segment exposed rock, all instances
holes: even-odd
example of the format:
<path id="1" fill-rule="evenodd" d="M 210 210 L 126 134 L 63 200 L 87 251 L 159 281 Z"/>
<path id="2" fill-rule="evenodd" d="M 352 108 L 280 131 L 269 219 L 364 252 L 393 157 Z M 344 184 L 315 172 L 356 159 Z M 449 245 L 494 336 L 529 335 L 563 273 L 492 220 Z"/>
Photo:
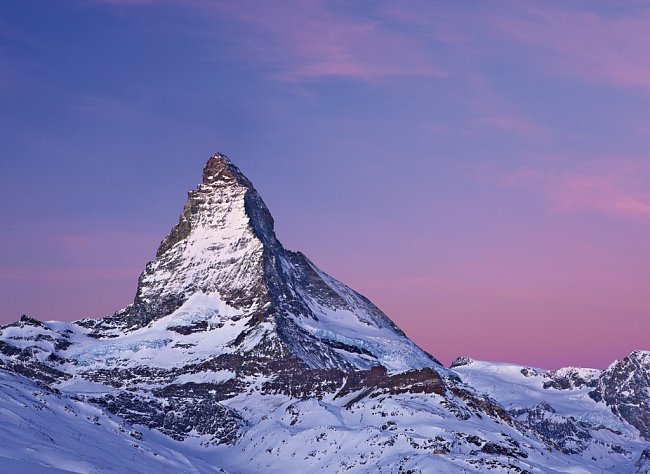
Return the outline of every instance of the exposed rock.
<path id="1" fill-rule="evenodd" d="M 596 388 L 589 394 L 592 399 L 605 402 L 613 412 L 638 429 L 641 434 L 645 439 L 650 440 L 650 352 L 644 351 L 634 351 L 622 360 L 614 363 L 602 373 L 595 384 Z"/>
<path id="2" fill-rule="evenodd" d="M 557 414 L 551 405 L 546 402 L 542 402 L 530 409 L 518 409 L 510 411 L 514 416 L 535 431 L 559 446 L 568 454 L 573 454 L 581 452 L 587 447 L 587 442 L 592 438 L 588 430 L 589 426 L 579 422 L 573 417 L 565 417 Z"/>
<path id="3" fill-rule="evenodd" d="M 583 387 L 595 387 L 601 372 L 600 370 L 570 367 L 544 373 L 545 377 L 551 379 L 543 383 L 544 388 L 554 388 L 560 390 L 565 390 Z"/>
<path id="4" fill-rule="evenodd" d="M 450 368 L 454 368 L 468 365 L 472 363 L 473 361 L 470 357 L 462 356 L 458 356 L 452 363 L 450 367 Z"/>
<path id="5" fill-rule="evenodd" d="M 640 455 L 635 465 L 635 474 L 646 474 L 650 473 L 650 448 L 646 448 Z"/>

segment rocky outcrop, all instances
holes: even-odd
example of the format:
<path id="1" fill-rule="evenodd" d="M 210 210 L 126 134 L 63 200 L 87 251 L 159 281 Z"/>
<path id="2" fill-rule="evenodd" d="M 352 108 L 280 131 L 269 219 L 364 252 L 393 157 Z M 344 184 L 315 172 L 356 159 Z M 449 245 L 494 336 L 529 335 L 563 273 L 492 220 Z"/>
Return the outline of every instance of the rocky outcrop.
<path id="1" fill-rule="evenodd" d="M 543 385 L 544 388 L 553 388 L 559 390 L 568 390 L 583 387 L 594 387 L 602 371 L 595 369 L 588 369 L 571 367 L 567 367 L 552 371 L 544 372 L 544 377 L 548 379 Z"/>
<path id="2" fill-rule="evenodd" d="M 582 422 L 577 421 L 574 417 L 567 417 L 557 414 L 554 408 L 548 402 L 542 402 L 531 408 L 511 410 L 511 414 L 541 435 L 557 444 L 566 454 L 576 454 L 586 449 L 588 440 L 589 442 L 592 438 L 589 431 L 590 426 Z"/>
<path id="3" fill-rule="evenodd" d="M 646 440 L 650 440 L 650 352 L 644 351 L 635 351 L 620 361 L 617 361 L 608 367 L 597 380 L 596 387 L 589 395 L 592 399 L 606 403 L 614 413 L 638 429 L 641 434 Z"/>
<path id="4" fill-rule="evenodd" d="M 650 473 L 650 448 L 646 448 L 640 455 L 635 465 L 635 474 L 646 474 Z"/>

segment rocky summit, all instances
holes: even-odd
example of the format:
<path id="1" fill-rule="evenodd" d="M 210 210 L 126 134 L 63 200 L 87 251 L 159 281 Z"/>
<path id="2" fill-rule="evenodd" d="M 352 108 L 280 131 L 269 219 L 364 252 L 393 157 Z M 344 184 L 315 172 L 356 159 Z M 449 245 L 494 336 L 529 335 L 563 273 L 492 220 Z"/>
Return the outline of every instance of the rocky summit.
<path id="1" fill-rule="evenodd" d="M 141 275 L 133 302 L 109 317 L 71 322 L 42 321 L 26 316 L 0 329 L 0 410 L 2 417 L 0 464 L 13 472 L 224 472 L 250 473 L 263 472 L 528 472 L 649 473 L 650 411 L 650 355 L 639 350 L 604 370 L 572 368 L 548 371 L 509 364 L 481 362 L 463 356 L 448 369 L 414 343 L 369 300 L 322 271 L 303 254 L 285 249 L 275 236 L 273 217 L 252 184 L 226 156 L 217 153 L 206 162 L 201 183 L 190 193 L 177 222 Z"/>

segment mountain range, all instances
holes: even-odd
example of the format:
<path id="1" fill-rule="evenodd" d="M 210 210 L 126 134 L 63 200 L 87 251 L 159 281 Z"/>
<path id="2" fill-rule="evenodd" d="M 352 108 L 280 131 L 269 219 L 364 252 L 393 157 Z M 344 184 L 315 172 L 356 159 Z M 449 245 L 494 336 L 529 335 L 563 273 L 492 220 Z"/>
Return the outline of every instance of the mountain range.
<path id="1" fill-rule="evenodd" d="M 285 249 L 275 236 L 273 217 L 252 184 L 226 156 L 216 153 L 206 162 L 201 183 L 189 195 L 178 221 L 141 274 L 133 302 L 109 317 L 72 322 L 42 321 L 27 316 L 0 328 L 0 472 L 185 472 L 190 473 L 385 472 L 650 473 L 650 352 L 636 351 L 605 369 L 564 368 L 552 371 L 460 357 L 448 368 L 414 343 L 374 303 L 322 271 L 302 253 Z"/>

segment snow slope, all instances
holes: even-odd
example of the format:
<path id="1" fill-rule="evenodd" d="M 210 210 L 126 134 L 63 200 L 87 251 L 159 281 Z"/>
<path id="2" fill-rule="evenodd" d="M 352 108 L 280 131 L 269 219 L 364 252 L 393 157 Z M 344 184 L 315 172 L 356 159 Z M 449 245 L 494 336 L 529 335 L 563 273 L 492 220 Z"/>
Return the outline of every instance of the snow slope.
<path id="1" fill-rule="evenodd" d="M 225 471 L 183 451 L 183 445 L 145 430 L 145 434 L 95 406 L 78 399 L 65 396 L 36 385 L 30 379 L 0 371 L 0 472 L 57 474 L 65 472 L 86 473 L 116 472 L 127 473 L 158 472 L 203 473 L 224 473 Z"/>
<path id="2" fill-rule="evenodd" d="M 614 413 L 610 407 L 590 397 L 601 374 L 600 370 L 579 368 L 565 368 L 554 371 L 548 371 L 513 364 L 489 362 L 464 359 L 461 364 L 453 368 L 463 381 L 500 402 L 517 419 L 553 440 L 590 472 L 634 472 L 634 466 L 644 449 L 648 448 L 648 441 L 644 440 L 636 428 Z"/>

